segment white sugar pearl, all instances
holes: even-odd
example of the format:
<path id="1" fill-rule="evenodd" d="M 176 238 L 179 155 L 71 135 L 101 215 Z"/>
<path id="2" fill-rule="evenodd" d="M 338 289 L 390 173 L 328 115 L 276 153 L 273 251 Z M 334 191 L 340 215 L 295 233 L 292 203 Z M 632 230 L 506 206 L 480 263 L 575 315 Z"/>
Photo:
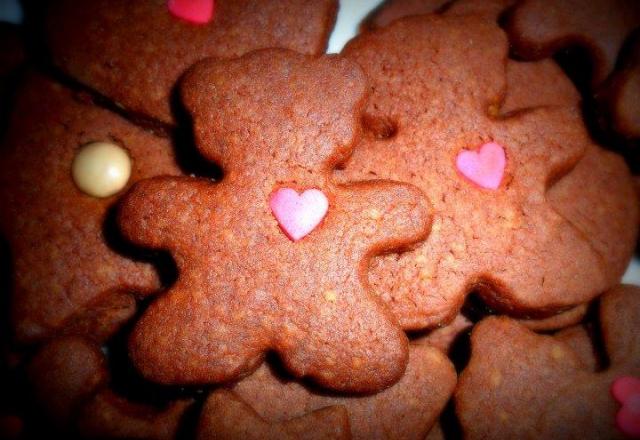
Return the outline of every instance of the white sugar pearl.
<path id="1" fill-rule="evenodd" d="M 72 165 L 72 174 L 74 182 L 81 191 L 91 196 L 99 198 L 108 197 L 117 193 L 125 187 L 131 175 L 132 161 L 126 150 L 116 144 L 107 142 L 94 142 L 84 146 L 77 152 Z"/>

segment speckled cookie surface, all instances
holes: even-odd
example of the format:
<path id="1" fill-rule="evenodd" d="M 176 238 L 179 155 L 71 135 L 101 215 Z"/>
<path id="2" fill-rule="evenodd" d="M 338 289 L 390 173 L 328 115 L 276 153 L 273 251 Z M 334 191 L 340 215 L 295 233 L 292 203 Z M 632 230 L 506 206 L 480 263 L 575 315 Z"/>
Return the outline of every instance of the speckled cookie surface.
<path id="1" fill-rule="evenodd" d="M 481 17 L 429 15 L 401 19 L 386 27 L 359 36 L 348 45 L 342 54 L 360 64 L 372 83 L 372 94 L 363 119 L 367 133 L 338 177 L 342 180 L 386 178 L 413 183 L 427 194 L 435 209 L 434 224 L 426 241 L 413 251 L 377 258 L 372 263 L 369 279 L 376 292 L 385 300 L 404 327 L 412 329 L 438 325 L 454 318 L 468 292 L 477 289 L 492 308 L 524 317 L 539 317 L 585 302 L 617 282 L 622 273 L 620 261 L 630 259 L 634 241 L 622 240 L 637 233 L 637 201 L 616 196 L 599 200 L 597 209 L 627 226 L 619 237 L 608 232 L 595 236 L 585 234 L 586 225 L 578 225 L 561 214 L 587 211 L 593 202 L 591 196 L 578 193 L 560 209 L 548 200 L 547 193 L 558 180 L 571 179 L 571 172 L 593 145 L 576 106 L 543 106 L 519 112 L 509 117 L 492 117 L 506 94 L 507 38 L 494 22 Z M 628 171 L 620 162 L 621 186 L 614 191 L 624 195 L 631 182 Z M 478 168 L 470 170 L 461 158 Z M 604 248 L 596 245 L 600 240 L 608 243 Z"/>
<path id="2" fill-rule="evenodd" d="M 344 396 L 327 394 L 283 377 L 275 370 L 264 364 L 252 375 L 236 384 L 232 389 L 233 393 L 249 404 L 263 419 L 271 421 L 282 421 L 297 417 L 321 408 L 333 406 L 344 406 L 348 413 L 352 439 L 424 439 L 427 433 L 431 430 L 451 395 L 456 384 L 456 373 L 450 361 L 435 348 L 424 344 L 410 347 L 410 359 L 406 372 L 398 383 L 379 393 L 367 396 Z"/>
<path id="3" fill-rule="evenodd" d="M 207 23 L 195 24 L 171 13 L 165 0 L 147 0 L 132 2 L 125 0 L 96 0 L 89 2 L 74 0 L 61 0 L 53 3 L 49 12 L 47 27 L 47 35 L 55 63 L 70 75 L 132 112 L 158 119 L 163 123 L 172 124 L 171 97 L 178 78 L 192 64 L 207 57 L 235 57 L 256 49 L 272 47 L 282 47 L 308 54 L 323 54 L 337 11 L 337 0 L 297 0 L 275 1 L 249 0 L 218 0 L 214 2 L 213 15 Z"/>
<path id="4" fill-rule="evenodd" d="M 141 178 L 165 174 L 179 174 L 170 143 L 139 128 L 111 113 L 75 99 L 72 93 L 59 84 L 32 74 L 19 91 L 0 160 L 0 228 L 10 245 L 13 264 L 12 318 L 15 334 L 20 341 L 32 342 L 72 328 L 81 329 L 99 339 L 104 338 L 114 330 L 112 323 L 130 316 L 135 306 L 130 293 L 149 293 L 160 287 L 158 275 L 150 264 L 135 261 L 109 247 L 104 231 L 109 209 L 121 194 L 101 199 L 86 195 L 77 188 L 70 172 L 75 154 L 85 144 L 96 141 L 107 141 L 117 144 L 128 151 L 133 163 L 129 184 Z"/>
<path id="5" fill-rule="evenodd" d="M 497 115 L 498 110 L 503 114 L 520 109 L 548 105 L 571 105 L 580 101 L 580 95 L 569 79 L 554 61 L 546 59 L 538 62 L 525 62 L 509 59 L 506 66 L 507 84 L 507 90 L 501 107 L 493 109 Z M 484 18 L 488 21 L 496 22 L 502 14 L 507 13 L 516 2 L 512 0 L 455 0 L 451 1 L 415 0 L 390 0 L 382 4 L 366 22 L 366 27 L 371 28 L 383 27 L 400 18 L 415 15 L 421 15 L 434 13 L 449 16 L 475 15 Z"/>
<path id="6" fill-rule="evenodd" d="M 601 300 L 599 315 L 602 337 L 608 355 L 609 365 L 602 371 L 595 373 L 588 356 L 574 352 L 570 347 L 581 342 L 567 341 L 567 334 L 556 337 L 537 335 L 507 318 L 490 318 L 480 323 L 472 332 L 472 356 L 469 364 L 461 376 L 456 395 L 456 410 L 467 438 L 628 438 L 618 429 L 616 421 L 624 402 L 617 402 L 611 388 L 619 378 L 626 376 L 637 377 L 640 372 L 637 324 L 640 317 L 640 291 L 634 286 L 620 286 L 605 294 Z M 485 408 L 493 408 L 492 414 L 487 414 Z"/>
<path id="7" fill-rule="evenodd" d="M 132 336 L 130 350 L 132 360 L 145 377 L 164 383 L 203 383 L 231 381 L 256 369 L 268 349 L 278 353 L 289 371 L 297 377 L 306 376 L 329 388 L 347 391 L 370 391 L 382 389 L 398 380 L 407 364 L 408 340 L 388 311 L 365 284 L 367 263 L 373 255 L 412 245 L 426 236 L 430 225 L 430 204 L 414 186 L 383 181 L 336 185 L 330 177 L 330 170 L 349 155 L 359 135 L 358 122 L 366 91 L 365 77 L 355 63 L 336 57 L 310 58 L 286 50 L 263 50 L 232 61 L 204 61 L 189 72 L 182 86 L 183 101 L 193 117 L 196 142 L 204 157 L 221 164 L 226 176 L 218 183 L 192 178 L 158 178 L 138 183 L 124 200 L 118 220 L 127 238 L 143 246 L 170 250 L 181 274 L 176 284 L 145 311 Z M 300 237 L 293 217 L 315 220 Z M 296 202 L 287 208 L 280 196 Z"/>

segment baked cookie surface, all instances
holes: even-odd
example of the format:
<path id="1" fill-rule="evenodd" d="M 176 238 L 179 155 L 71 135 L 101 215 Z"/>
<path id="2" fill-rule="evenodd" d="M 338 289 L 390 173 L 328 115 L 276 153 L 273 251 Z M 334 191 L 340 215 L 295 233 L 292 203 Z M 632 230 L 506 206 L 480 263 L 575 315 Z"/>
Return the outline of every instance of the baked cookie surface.
<path id="1" fill-rule="evenodd" d="M 188 177 L 151 179 L 137 184 L 123 202 L 118 219 L 126 237 L 143 246 L 170 250 L 181 273 L 176 284 L 148 308 L 135 329 L 131 342 L 131 359 L 147 378 L 164 383 L 208 383 L 234 380 L 256 369 L 269 349 L 279 353 L 287 369 L 297 377 L 307 376 L 325 387 L 343 391 L 363 392 L 383 389 L 399 379 L 407 363 L 407 337 L 365 283 L 368 259 L 386 251 L 410 246 L 426 236 L 430 225 L 430 206 L 420 191 L 410 185 L 383 181 L 335 185 L 329 171 L 348 156 L 359 135 L 357 122 L 365 99 L 365 78 L 357 65 L 339 57 L 311 58 L 287 50 L 259 50 L 234 61 L 208 60 L 196 65 L 187 75 L 182 86 L 183 99 L 193 118 L 196 144 L 207 159 L 220 164 L 226 176 L 218 183 Z"/>
<path id="2" fill-rule="evenodd" d="M 132 2 L 125 0 L 96 0 L 89 2 L 74 0 L 60 0 L 52 3 L 47 20 L 47 36 L 54 62 L 68 74 L 105 96 L 132 113 L 154 118 L 165 124 L 174 124 L 170 106 L 174 87 L 182 73 L 194 63 L 208 57 L 233 58 L 259 48 L 278 47 L 291 49 L 302 53 L 319 55 L 324 52 L 337 12 L 337 0 L 296 0 L 274 1 L 250 0 L 208 0 L 200 3 L 211 3 L 213 10 L 202 23 L 195 23 L 178 8 L 172 12 L 169 7 L 172 3 L 189 4 L 185 1 L 147 0 Z"/>
<path id="3" fill-rule="evenodd" d="M 13 268 L 12 320 L 16 337 L 23 342 L 34 342 L 64 331 L 89 333 L 98 339 L 104 339 L 114 330 L 113 323 L 132 313 L 136 305 L 131 293 L 147 294 L 157 290 L 161 285 L 159 277 L 152 265 L 115 250 L 106 233 L 109 212 L 120 194 L 134 182 L 144 177 L 180 174 L 170 142 L 141 129 L 111 112 L 79 100 L 65 87 L 36 74 L 31 74 L 20 89 L 1 152 L 0 167 L 0 227 L 10 246 Z M 115 179 L 122 188 L 110 197 L 94 197 L 80 190 L 73 176 L 74 161 L 84 146 L 100 143 L 130 162 L 129 179 Z M 109 175 L 104 179 L 89 177 L 86 181 L 90 184 L 110 184 Z M 119 167 L 123 163 L 116 161 L 113 171 L 123 177 L 127 174 Z M 92 162 L 109 164 L 111 159 L 108 153 L 104 162 Z"/>
<path id="4" fill-rule="evenodd" d="M 435 326 L 453 319 L 468 292 L 478 290 L 490 307 L 522 317 L 537 318 L 589 301 L 603 290 L 617 283 L 632 255 L 638 212 L 632 193 L 631 177 L 622 160 L 613 156 L 589 172 L 581 174 L 588 153 L 608 157 L 593 144 L 576 105 L 543 105 L 501 116 L 500 109 L 507 90 L 507 37 L 492 20 L 473 15 L 455 16 L 429 15 L 399 19 L 386 27 L 360 35 L 345 48 L 343 55 L 361 65 L 371 81 L 372 95 L 362 120 L 367 133 L 338 177 L 343 181 L 385 178 L 413 183 L 427 194 L 435 210 L 434 224 L 427 240 L 413 251 L 376 258 L 368 279 L 405 328 L 416 329 Z M 567 197 L 555 193 L 570 194 L 554 187 L 578 185 L 583 176 L 589 179 L 586 192 Z M 590 219 L 583 217 L 600 193 L 612 191 L 613 196 L 600 199 Z M 612 218 L 616 220 L 615 235 L 594 225 Z M 598 177 L 610 171 L 617 181 L 613 188 Z"/>

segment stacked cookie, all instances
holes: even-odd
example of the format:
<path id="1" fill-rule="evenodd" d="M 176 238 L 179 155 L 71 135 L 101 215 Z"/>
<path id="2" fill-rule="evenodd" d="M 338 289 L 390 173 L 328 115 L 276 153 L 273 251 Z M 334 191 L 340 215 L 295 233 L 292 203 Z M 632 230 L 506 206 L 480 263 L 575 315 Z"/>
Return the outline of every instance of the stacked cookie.
<path id="1" fill-rule="evenodd" d="M 500 438 L 611 437 L 640 434 L 637 321 L 639 288 L 618 286 L 636 245 L 639 220 L 638 198 L 625 160 L 594 142 L 580 107 L 581 94 L 553 60 L 522 61 L 509 57 L 510 42 L 526 42 L 521 18 L 533 2 L 391 0 L 377 10 L 339 56 L 322 56 L 337 10 L 335 1 L 174 0 L 129 2 L 60 0 L 49 4 L 43 29 L 54 67 L 40 62 L 22 77 L 1 151 L 0 222 L 11 255 L 11 339 L 6 345 L 7 371 L 17 392 L 8 393 L 4 422 L 26 437 L 42 437 L 49 429 L 84 438 Z M 626 32 L 640 24 L 633 13 L 623 13 Z M 24 388 L 29 389 L 21 404 L 10 406 Z M 499 26 L 511 22 L 509 34 Z"/>

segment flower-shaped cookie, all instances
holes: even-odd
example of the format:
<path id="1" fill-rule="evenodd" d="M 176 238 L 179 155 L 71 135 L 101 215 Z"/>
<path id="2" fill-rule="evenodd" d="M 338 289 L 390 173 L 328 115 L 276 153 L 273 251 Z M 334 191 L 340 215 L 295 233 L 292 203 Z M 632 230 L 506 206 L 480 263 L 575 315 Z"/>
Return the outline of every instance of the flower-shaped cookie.
<path id="1" fill-rule="evenodd" d="M 279 353 L 288 369 L 297 377 L 308 376 L 329 388 L 357 391 L 381 389 L 399 379 L 407 363 L 407 337 L 366 284 L 366 272 L 371 256 L 407 246 L 426 237 L 430 226 L 429 205 L 423 194 L 411 185 L 379 181 L 336 186 L 330 178 L 330 170 L 348 156 L 358 136 L 358 119 L 365 100 L 365 78 L 354 63 L 335 57 L 313 59 L 283 50 L 264 50 L 233 61 L 208 61 L 198 65 L 187 75 L 182 86 L 183 101 L 193 117 L 197 144 L 204 157 L 221 164 L 226 176 L 218 183 L 192 178 L 158 178 L 139 183 L 125 199 L 118 219 L 126 236 L 141 245 L 170 250 L 180 271 L 177 284 L 148 307 L 131 336 L 130 351 L 134 363 L 147 378 L 164 383 L 220 382 L 235 379 L 254 370 L 269 349 Z"/>
<path id="2" fill-rule="evenodd" d="M 593 146 L 576 107 L 548 106 L 519 111 L 503 118 L 499 110 L 506 88 L 507 39 L 494 22 L 480 16 L 425 16 L 405 18 L 354 39 L 344 50 L 344 56 L 359 63 L 372 82 L 373 93 L 362 121 L 369 134 L 362 140 L 338 177 L 344 181 L 381 177 L 413 183 L 427 193 L 435 208 L 434 223 L 428 239 L 415 250 L 374 259 L 368 280 L 387 303 L 405 328 L 413 329 L 434 326 L 453 319 L 468 292 L 477 290 L 491 307 L 522 317 L 541 317 L 587 301 L 619 280 L 632 253 L 637 231 L 638 210 L 629 174 L 622 160 Z M 584 169 L 587 181 L 571 180 L 572 172 Z M 602 176 L 615 176 L 614 184 L 603 182 Z M 549 195 L 560 184 L 556 194 Z"/>
<path id="3" fill-rule="evenodd" d="M 324 52 L 337 12 L 337 0 L 135 0 L 93 0 L 89 3 L 82 0 L 61 0 L 52 3 L 48 11 L 46 34 L 54 62 L 64 71 L 134 114 L 155 118 L 165 124 L 173 124 L 172 97 L 177 80 L 189 66 L 207 57 L 229 58 L 240 56 L 252 50 L 271 47 L 288 48 L 302 53 L 319 55 Z"/>
<path id="4" fill-rule="evenodd" d="M 602 371 L 594 372 L 593 366 L 582 360 L 590 358 L 575 352 L 565 343 L 567 335 L 549 336 L 537 335 L 514 321 L 503 317 L 490 317 L 476 326 L 471 336 L 472 348 L 471 360 L 461 376 L 455 397 L 457 410 L 466 438 L 585 438 L 602 439 L 625 438 L 624 433 L 633 435 L 633 415 L 638 416 L 632 389 L 624 385 L 625 377 L 640 375 L 640 340 L 637 326 L 640 321 L 640 288 L 633 286 L 620 286 L 606 293 L 601 299 L 599 317 L 602 337 L 608 357 L 608 363 Z"/>
<path id="5" fill-rule="evenodd" d="M 136 304 L 130 293 L 152 293 L 160 287 L 159 276 L 150 264 L 130 258 L 115 245 L 120 243 L 105 225 L 118 195 L 135 181 L 145 177 L 180 174 L 170 142 L 141 129 L 112 113 L 80 99 L 64 86 L 32 73 L 20 88 L 0 156 L 0 230 L 9 242 L 13 264 L 12 319 L 15 334 L 20 343 L 46 339 L 57 333 L 83 333 L 102 341 L 117 328 L 117 324 L 133 314 Z M 102 193 L 101 189 L 108 187 L 108 197 L 94 197 L 81 190 L 71 170 L 93 170 L 96 174 L 84 173 L 80 179 L 87 187 Z M 88 145 L 98 146 L 96 155 L 84 149 Z M 76 161 L 81 151 L 85 151 L 83 165 Z M 114 150 L 122 160 L 111 163 Z M 115 188 L 109 177 L 110 173 L 117 176 Z"/>

